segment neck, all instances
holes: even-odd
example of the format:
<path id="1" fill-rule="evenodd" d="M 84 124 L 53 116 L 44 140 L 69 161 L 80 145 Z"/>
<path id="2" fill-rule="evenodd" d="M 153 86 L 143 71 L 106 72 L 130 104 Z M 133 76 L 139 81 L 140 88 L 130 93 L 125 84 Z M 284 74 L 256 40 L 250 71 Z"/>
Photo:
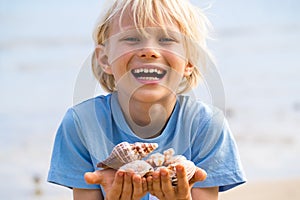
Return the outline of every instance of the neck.
<path id="1" fill-rule="evenodd" d="M 151 102 L 146 102 L 137 100 L 133 98 L 130 99 L 125 96 L 118 93 L 118 99 L 123 112 L 127 122 L 134 133 L 140 137 L 145 138 L 149 138 L 154 137 L 160 134 L 163 130 L 167 122 L 171 115 L 176 103 L 176 95 L 172 94 L 165 98 L 159 101 Z"/>

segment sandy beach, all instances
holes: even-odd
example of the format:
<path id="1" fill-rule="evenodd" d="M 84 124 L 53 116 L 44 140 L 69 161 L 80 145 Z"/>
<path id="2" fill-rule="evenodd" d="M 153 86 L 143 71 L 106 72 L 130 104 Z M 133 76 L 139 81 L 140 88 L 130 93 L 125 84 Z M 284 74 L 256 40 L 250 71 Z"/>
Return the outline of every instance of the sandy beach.
<path id="1" fill-rule="evenodd" d="M 300 178 L 296 178 L 294 179 L 289 179 L 270 181 L 263 181 L 249 182 L 236 188 L 226 192 L 220 194 L 219 200 L 300 200 L 300 192 L 299 188 L 300 182 Z"/>

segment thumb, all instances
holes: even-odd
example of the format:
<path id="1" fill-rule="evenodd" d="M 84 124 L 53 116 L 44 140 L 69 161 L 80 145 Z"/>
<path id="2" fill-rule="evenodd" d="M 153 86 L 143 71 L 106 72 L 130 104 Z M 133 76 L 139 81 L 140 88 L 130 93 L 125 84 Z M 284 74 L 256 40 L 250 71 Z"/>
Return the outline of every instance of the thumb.
<path id="1" fill-rule="evenodd" d="M 194 175 L 190 180 L 189 182 L 191 186 L 193 184 L 196 182 L 200 181 L 204 181 L 206 179 L 207 175 L 207 173 L 205 172 L 206 171 L 200 168 L 197 168 L 197 169 Z"/>
<path id="2" fill-rule="evenodd" d="M 102 179 L 102 175 L 100 170 L 96 170 L 98 171 L 91 172 L 87 172 L 84 174 L 84 178 L 86 182 L 86 183 L 91 184 L 101 184 L 103 180 Z"/>

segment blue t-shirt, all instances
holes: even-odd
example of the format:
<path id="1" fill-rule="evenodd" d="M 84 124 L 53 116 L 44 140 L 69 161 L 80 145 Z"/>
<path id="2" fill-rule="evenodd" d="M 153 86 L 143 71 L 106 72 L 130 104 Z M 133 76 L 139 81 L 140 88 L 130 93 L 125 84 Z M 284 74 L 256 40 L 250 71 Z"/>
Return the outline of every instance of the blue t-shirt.
<path id="1" fill-rule="evenodd" d="M 158 143 L 159 147 L 153 152 L 162 152 L 169 148 L 173 148 L 176 154 L 183 155 L 208 173 L 206 181 L 195 183 L 194 187 L 210 187 L 219 186 L 219 191 L 224 191 L 245 182 L 245 178 L 238 153 L 236 144 L 223 113 L 219 110 L 194 99 L 192 97 L 179 95 L 174 109 L 162 133 L 157 137 L 149 139 L 143 139 L 134 134 L 126 122 L 117 98 L 117 93 L 113 93 L 106 96 L 100 96 L 90 99 L 71 108 L 67 112 L 57 132 L 52 157 L 51 164 L 47 181 L 73 188 L 98 189 L 100 185 L 90 185 L 86 183 L 83 177 L 85 172 L 91 172 L 100 168 L 96 167 L 97 163 L 108 157 L 114 146 L 123 141 L 131 143 L 138 142 L 153 142 Z M 144 199 L 149 199 L 147 195 Z"/>

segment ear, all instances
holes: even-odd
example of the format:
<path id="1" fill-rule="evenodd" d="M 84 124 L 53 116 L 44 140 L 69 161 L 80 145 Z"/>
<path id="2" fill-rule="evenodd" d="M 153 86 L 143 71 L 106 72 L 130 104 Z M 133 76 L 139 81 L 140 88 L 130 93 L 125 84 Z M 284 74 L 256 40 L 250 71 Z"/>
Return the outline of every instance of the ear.
<path id="1" fill-rule="evenodd" d="M 97 60 L 98 63 L 104 72 L 108 74 L 112 74 L 112 70 L 109 64 L 105 46 L 101 44 L 100 44 L 96 46 L 95 52 Z"/>
<path id="2" fill-rule="evenodd" d="M 184 76 L 186 77 L 191 75 L 194 69 L 194 65 L 193 65 L 189 62 L 188 62 L 185 68 L 184 72 Z"/>

